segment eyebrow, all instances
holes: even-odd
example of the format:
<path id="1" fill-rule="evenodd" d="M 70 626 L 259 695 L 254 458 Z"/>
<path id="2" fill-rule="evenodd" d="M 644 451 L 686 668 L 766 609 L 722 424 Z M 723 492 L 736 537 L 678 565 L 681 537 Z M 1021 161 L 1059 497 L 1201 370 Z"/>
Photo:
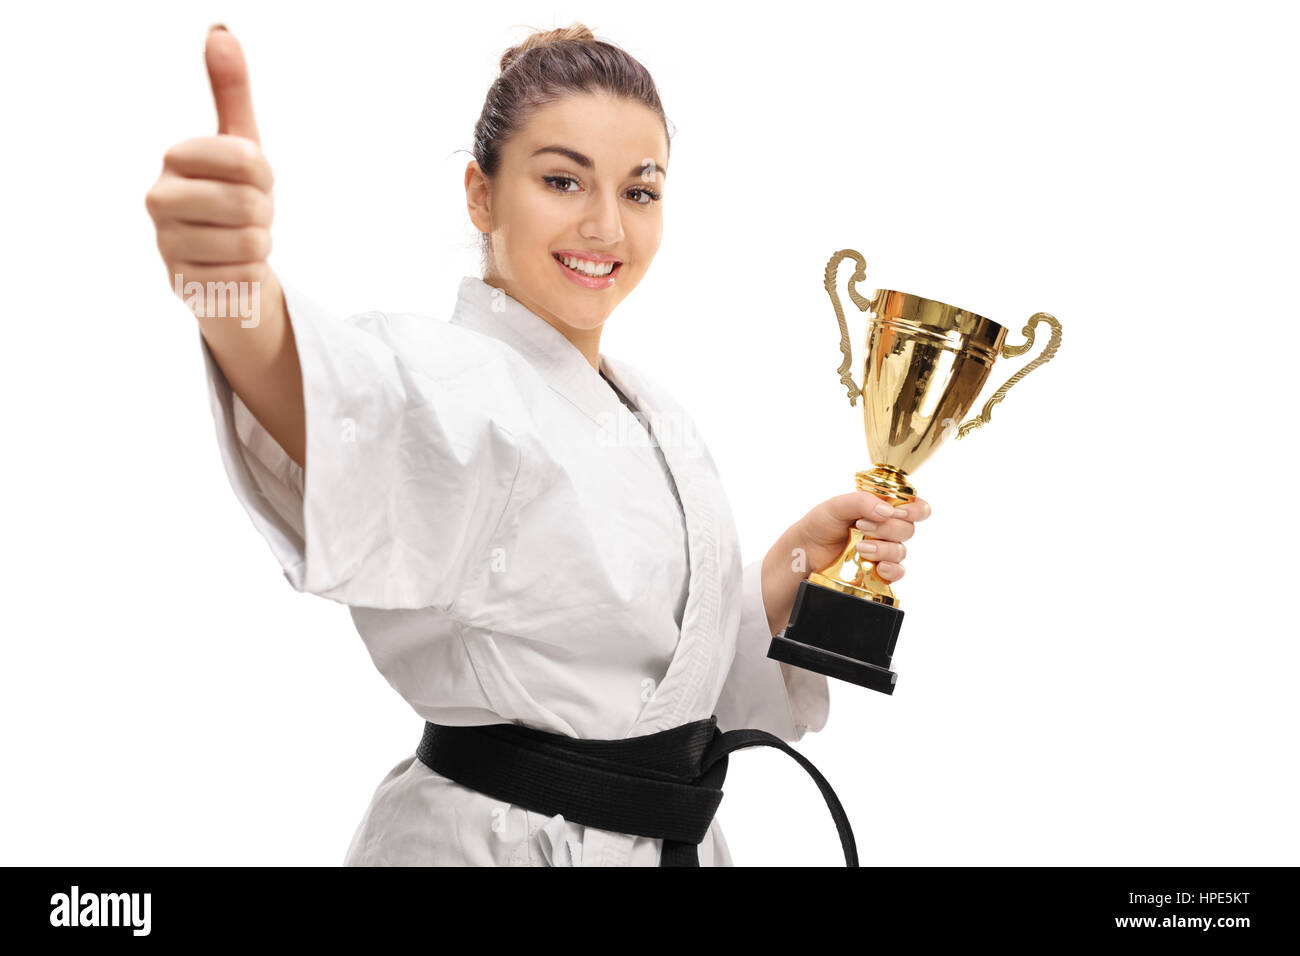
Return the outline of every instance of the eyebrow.
<path id="1" fill-rule="evenodd" d="M 589 169 L 594 167 L 593 161 L 583 153 L 560 145 L 551 145 L 539 148 L 532 153 L 530 158 L 546 153 L 555 153 L 565 156 L 580 166 Z M 628 175 L 639 178 L 646 170 L 656 170 L 666 177 L 667 173 L 666 167 L 652 160 L 648 162 L 634 166 Z"/>

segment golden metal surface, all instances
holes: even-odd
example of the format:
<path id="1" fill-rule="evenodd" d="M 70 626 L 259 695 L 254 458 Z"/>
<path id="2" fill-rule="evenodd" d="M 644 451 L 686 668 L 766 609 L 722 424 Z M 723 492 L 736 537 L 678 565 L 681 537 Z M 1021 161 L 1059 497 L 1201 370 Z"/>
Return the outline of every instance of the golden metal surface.
<path id="1" fill-rule="evenodd" d="M 843 360 L 838 370 L 852 406 L 861 395 L 867 445 L 873 468 L 855 473 L 855 488 L 878 495 L 899 506 L 917 498 L 909 477 L 953 434 L 958 439 L 989 422 L 992 409 L 1021 378 L 1053 358 L 1061 340 L 1061 324 L 1045 311 L 1033 315 L 1023 329 L 1024 344 L 1006 345 L 1007 328 L 978 314 L 935 300 L 893 290 L 877 289 L 869 299 L 858 292 L 855 285 L 865 279 L 865 260 L 859 252 L 848 248 L 833 254 L 825 269 L 825 286 L 839 322 Z M 887 582 L 875 573 L 875 564 L 859 555 L 855 545 L 865 535 L 854 527 L 845 549 L 833 563 L 809 576 L 810 581 L 850 595 L 896 607 L 900 605 Z M 861 387 L 851 378 L 852 348 L 844 312 L 836 290 L 838 265 L 849 256 L 858 264 L 847 285 L 848 296 L 861 311 L 870 313 Z M 985 404 L 979 415 L 963 423 L 961 419 L 974 407 L 997 359 L 1022 355 L 1033 346 L 1036 325 L 1046 322 L 1052 334 L 1040 355 L 1009 378 Z"/>

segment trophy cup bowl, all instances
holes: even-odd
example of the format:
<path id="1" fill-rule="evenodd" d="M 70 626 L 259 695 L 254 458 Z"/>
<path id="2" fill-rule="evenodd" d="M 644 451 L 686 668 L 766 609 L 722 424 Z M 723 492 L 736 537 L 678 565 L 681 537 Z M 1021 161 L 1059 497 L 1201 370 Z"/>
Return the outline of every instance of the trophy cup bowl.
<path id="1" fill-rule="evenodd" d="M 973 312 L 911 293 L 879 288 L 870 299 L 856 292 L 856 283 L 865 279 L 865 260 L 855 249 L 836 252 L 826 266 L 825 285 L 839 321 L 844 359 L 838 370 L 852 405 L 861 395 L 866 440 L 872 468 L 855 473 L 855 489 L 872 493 L 897 506 L 916 499 L 910 476 L 952 435 L 958 440 L 989 421 L 991 410 L 1020 379 L 1052 358 L 1060 344 L 1061 326 L 1052 315 L 1037 312 L 1023 328 L 1024 344 L 1006 345 L 1007 327 Z M 839 558 L 801 581 L 788 625 L 772 639 L 767 657 L 892 695 L 898 676 L 889 669 L 904 614 L 892 589 L 856 547 L 864 533 L 854 527 Z M 848 284 L 848 295 L 861 311 L 870 312 L 861 388 L 851 378 L 852 351 L 844 313 L 836 291 L 836 269 L 844 257 L 853 257 L 858 265 Z M 1005 382 L 987 401 L 978 417 L 961 422 L 976 404 L 997 359 L 1022 355 L 1034 345 L 1034 328 L 1043 321 L 1051 327 L 1051 338 L 1040 355 Z"/>

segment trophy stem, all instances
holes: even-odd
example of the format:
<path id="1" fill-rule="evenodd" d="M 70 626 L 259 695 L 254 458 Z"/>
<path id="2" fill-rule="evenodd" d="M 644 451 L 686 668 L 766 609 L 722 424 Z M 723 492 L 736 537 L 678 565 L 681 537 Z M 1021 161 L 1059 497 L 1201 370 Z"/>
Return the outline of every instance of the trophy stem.
<path id="1" fill-rule="evenodd" d="M 855 527 L 850 530 L 847 546 L 830 565 L 809 575 L 810 582 L 853 596 L 896 608 L 900 605 L 889 584 L 875 572 L 875 563 L 864 558 L 856 549 L 864 534 Z M 914 500 L 916 493 L 904 471 L 893 466 L 878 464 L 868 471 L 860 471 L 855 474 L 856 490 L 871 492 L 898 506 Z"/>
<path id="2" fill-rule="evenodd" d="M 916 491 L 909 483 L 908 475 L 902 470 L 890 465 L 876 465 L 869 471 L 860 471 L 855 474 L 857 490 L 877 493 L 896 500 L 895 505 L 901 505 L 916 499 Z"/>

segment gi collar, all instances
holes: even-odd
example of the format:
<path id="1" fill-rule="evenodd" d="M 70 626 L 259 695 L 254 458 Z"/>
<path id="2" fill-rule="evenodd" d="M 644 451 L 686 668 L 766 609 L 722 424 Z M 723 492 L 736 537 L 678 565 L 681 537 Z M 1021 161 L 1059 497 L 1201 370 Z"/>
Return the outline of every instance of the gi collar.
<path id="1" fill-rule="evenodd" d="M 635 402 L 638 389 L 621 374 L 621 363 L 609 363 L 602 352 L 599 357 L 600 372 L 593 368 L 579 349 L 558 330 L 503 290 L 491 286 L 478 276 L 464 276 L 460 282 L 456 304 L 450 322 L 489 335 L 509 345 L 539 372 L 548 385 L 581 409 L 594 422 L 600 423 L 600 415 L 616 414 L 623 407 L 617 395 L 601 377 L 601 371 Z"/>

